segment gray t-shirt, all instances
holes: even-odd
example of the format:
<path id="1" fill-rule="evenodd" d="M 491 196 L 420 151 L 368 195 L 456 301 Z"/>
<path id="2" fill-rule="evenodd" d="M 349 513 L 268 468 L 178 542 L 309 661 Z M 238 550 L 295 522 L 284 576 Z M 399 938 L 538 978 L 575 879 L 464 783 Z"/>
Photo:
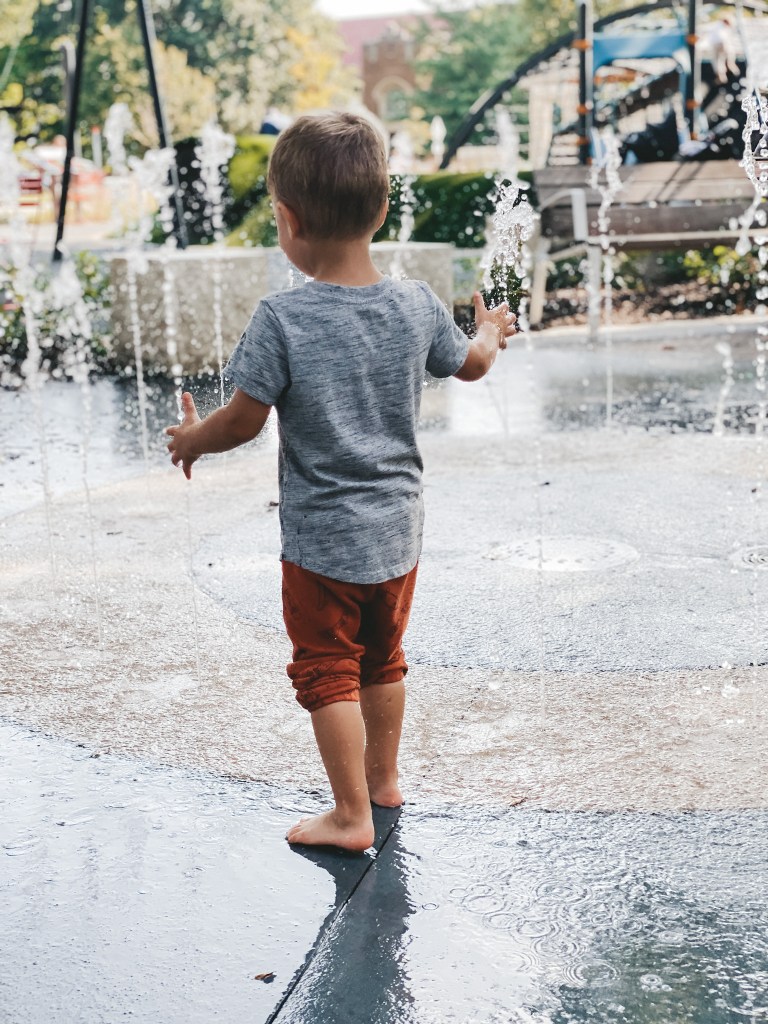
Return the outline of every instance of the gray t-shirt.
<path id="1" fill-rule="evenodd" d="M 470 342 L 425 282 L 397 281 L 386 277 L 372 286 L 351 287 L 315 282 L 269 296 L 259 303 L 224 372 L 242 392 L 277 409 L 279 430 L 279 468 L 282 559 L 340 581 L 372 584 L 400 576 L 411 570 L 420 556 L 423 520 L 422 463 L 416 437 L 425 372 L 440 378 L 451 376 L 463 365 Z"/>

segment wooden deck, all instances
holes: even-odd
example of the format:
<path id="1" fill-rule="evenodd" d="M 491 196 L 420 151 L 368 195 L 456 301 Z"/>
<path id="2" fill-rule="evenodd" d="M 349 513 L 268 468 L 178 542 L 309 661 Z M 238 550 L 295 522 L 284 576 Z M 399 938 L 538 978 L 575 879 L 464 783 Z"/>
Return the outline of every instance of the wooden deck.
<path id="1" fill-rule="evenodd" d="M 610 232 L 616 243 L 629 248 L 658 248 L 707 242 L 735 236 L 734 220 L 742 215 L 754 198 L 753 186 L 736 160 L 700 162 L 661 162 L 622 167 L 619 173 L 624 185 L 610 209 Z M 587 239 L 575 239 L 571 189 L 583 190 L 587 210 L 588 236 L 598 236 L 597 213 L 601 200 L 600 193 L 588 187 L 589 168 L 565 166 L 540 169 L 534 173 L 534 182 L 542 215 L 541 232 L 555 246 Z"/>
<path id="2" fill-rule="evenodd" d="M 720 243 L 734 245 L 740 233 L 739 220 L 755 199 L 754 187 L 737 160 L 700 162 L 661 162 L 623 167 L 619 171 L 623 186 L 610 207 L 608 233 L 612 247 L 624 249 L 666 250 L 681 247 L 691 248 Z M 544 306 L 548 269 L 558 261 L 582 253 L 587 255 L 591 288 L 600 291 L 602 248 L 597 218 L 601 200 L 600 192 L 589 187 L 590 168 L 566 166 L 546 168 L 533 173 L 541 219 L 535 245 L 535 255 L 530 303 L 530 324 L 540 323 Z M 589 322 L 590 335 L 596 335 L 599 314 L 592 310 Z"/>

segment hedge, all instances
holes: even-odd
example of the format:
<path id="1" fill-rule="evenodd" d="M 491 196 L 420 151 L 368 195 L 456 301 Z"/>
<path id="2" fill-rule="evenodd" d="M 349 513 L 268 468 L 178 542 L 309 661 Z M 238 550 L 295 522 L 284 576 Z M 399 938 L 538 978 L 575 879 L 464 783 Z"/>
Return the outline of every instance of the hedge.
<path id="1" fill-rule="evenodd" d="M 223 214 L 225 230 L 230 231 L 239 226 L 253 209 L 260 206 L 267 194 L 266 177 L 269 156 L 276 140 L 274 136 L 257 135 L 236 137 L 236 150 L 223 177 Z M 199 139 L 189 138 L 174 145 L 179 178 L 181 199 L 189 243 L 196 245 L 211 244 L 214 240 L 213 229 L 199 169 L 199 162 L 195 152 Z M 157 223 L 152 241 L 162 241 L 162 230 Z"/>
<path id="2" fill-rule="evenodd" d="M 463 248 L 482 248 L 486 240 L 485 233 L 486 221 L 494 212 L 498 178 L 490 172 L 455 173 L 449 172 L 438 172 L 431 174 L 417 176 L 410 181 L 415 203 L 414 210 L 415 222 L 411 240 L 418 242 L 448 242 Z M 403 178 L 393 175 L 389 214 L 376 240 L 397 240 L 401 226 Z M 522 174 L 521 179 L 530 182 L 531 174 Z"/>
<path id="3" fill-rule="evenodd" d="M 410 178 L 414 202 L 414 229 L 410 239 L 416 242 L 433 242 L 452 243 L 461 248 L 480 248 L 484 247 L 486 220 L 493 214 L 497 180 L 491 173 L 462 173 L 441 172 Z M 238 179 L 237 184 L 242 196 L 252 201 L 253 210 L 230 234 L 228 242 L 235 245 L 274 245 L 276 236 L 265 199 L 266 191 L 257 184 L 249 193 Z M 397 240 L 401 228 L 403 177 L 393 175 L 390 196 L 390 209 L 386 220 L 374 241 Z M 237 155 L 230 166 L 231 174 Z M 230 181 L 234 192 L 235 181 Z"/>
<path id="4" fill-rule="evenodd" d="M 410 239 L 417 242 L 439 242 L 452 243 L 461 248 L 483 248 L 486 222 L 493 212 L 497 185 L 497 178 L 490 172 L 457 173 L 438 172 L 408 178 L 413 196 L 415 225 Z M 276 140 L 274 136 L 251 135 L 236 137 L 236 150 L 228 165 L 224 184 L 223 213 L 228 245 L 276 245 L 276 233 L 267 196 L 266 180 L 268 160 Z M 176 150 L 185 220 L 190 244 L 210 244 L 213 240 L 213 230 L 200 176 L 195 149 L 199 143 L 197 139 L 188 139 L 176 144 Z M 386 221 L 374 240 L 397 240 L 401 229 L 402 201 L 405 179 L 393 174 L 391 181 L 390 209 Z M 522 173 L 521 178 L 530 183 L 531 174 Z"/>

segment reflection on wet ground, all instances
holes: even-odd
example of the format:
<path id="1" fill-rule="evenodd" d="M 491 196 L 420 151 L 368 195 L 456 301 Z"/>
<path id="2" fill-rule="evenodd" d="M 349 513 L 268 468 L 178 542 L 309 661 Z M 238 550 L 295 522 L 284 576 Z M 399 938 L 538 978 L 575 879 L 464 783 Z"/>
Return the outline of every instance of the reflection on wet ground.
<path id="1" fill-rule="evenodd" d="M 557 813 L 464 807 L 447 814 L 424 805 L 379 820 L 377 854 L 345 857 L 321 850 L 298 854 L 281 837 L 298 812 L 316 809 L 316 798 L 200 773 L 151 768 L 109 753 L 63 743 L 12 725 L 0 724 L 2 893 L 4 908 L 0 1010 L 6 1024 L 130 1019 L 142 1024 L 203 1024 L 216 1019 L 240 1022 L 451 1024 L 502 1022 L 647 1024 L 681 1019 L 709 1024 L 764 1020 L 768 1009 L 768 915 L 764 896 L 768 882 L 768 817 L 767 813 Z"/>
<path id="2" fill-rule="evenodd" d="M 492 436 L 536 429 L 560 431 L 602 428 L 606 420 L 605 351 L 571 343 L 568 347 L 537 351 L 532 362 L 522 349 L 505 353 L 490 378 L 477 387 L 457 387 L 433 384 L 426 388 L 422 411 L 422 430 L 464 436 Z M 733 343 L 734 366 L 726 380 L 722 354 L 710 340 L 702 344 L 684 340 L 673 346 L 640 342 L 615 349 L 612 359 L 613 387 L 612 419 L 617 427 L 674 433 L 684 431 L 748 435 L 754 432 L 760 397 L 755 385 L 754 354 L 748 341 Z M 96 486 L 141 473 L 144 467 L 136 382 L 130 379 L 93 381 L 90 392 L 93 405 L 91 433 L 86 437 L 82 396 L 79 386 L 52 380 L 42 391 L 43 436 L 54 457 L 50 460 L 51 488 L 55 494 L 81 486 L 84 442 L 87 449 L 89 485 Z M 0 392 L 0 465 L 2 469 L 0 516 L 40 501 L 41 482 L 39 417 L 28 393 Z M 150 467 L 166 463 L 164 427 L 177 419 L 177 397 L 172 383 L 160 377 L 147 381 L 147 435 Z M 218 404 L 218 377 L 185 379 L 184 387 L 193 393 L 201 413 L 209 412 Z M 257 444 L 275 440 L 270 427 Z"/>
<path id="3" fill-rule="evenodd" d="M 718 1023 L 768 1019 L 768 843 L 765 803 L 765 611 L 768 588 L 763 441 L 754 436 L 761 412 L 750 341 L 646 338 L 613 346 L 611 428 L 606 430 L 606 355 L 577 340 L 551 346 L 537 337 L 535 352 L 507 351 L 485 384 L 427 386 L 422 407 L 428 524 L 409 647 L 413 683 L 404 761 L 414 803 L 378 824 L 377 854 L 358 858 L 292 852 L 281 838 L 298 813 L 324 807 L 307 724 L 290 702 L 282 672 L 273 425 L 251 454 L 202 464 L 191 489 L 168 470 L 162 428 L 177 417 L 172 385 L 149 381 L 148 467 L 144 460 L 134 381 L 92 383 L 93 421 L 86 437 L 81 390 L 60 381 L 44 386 L 38 411 L 28 394 L 0 393 L 0 617 L 4 633 L 0 682 L 7 719 L 0 721 L 0 889 L 5 906 L 0 941 L 1 1024 L 131 1020 L 156 1024 L 380 1021 L 401 1024 L 615 1024 Z M 203 411 L 217 403 L 215 381 L 187 381 Z M 50 516 L 43 515 L 43 454 L 47 457 Z M 52 526 L 51 565 L 46 560 L 46 521 Z"/>
<path id="4" fill-rule="evenodd" d="M 81 489 L 83 485 L 84 455 L 87 459 L 87 481 L 94 488 L 145 473 L 143 442 L 135 381 L 101 379 L 92 381 L 89 391 L 92 408 L 89 434 L 81 389 L 73 383 L 50 381 L 40 391 L 40 409 L 28 392 L 0 391 L 0 516 L 8 516 L 40 503 L 43 486 L 43 462 L 41 444 L 46 449 L 50 490 L 54 496 Z M 165 427 L 178 420 L 178 402 L 172 382 L 159 378 L 147 382 L 147 435 L 149 468 L 156 468 L 167 463 Z M 201 414 L 213 411 L 218 399 L 215 382 L 208 378 L 187 383 L 195 390 Z"/>

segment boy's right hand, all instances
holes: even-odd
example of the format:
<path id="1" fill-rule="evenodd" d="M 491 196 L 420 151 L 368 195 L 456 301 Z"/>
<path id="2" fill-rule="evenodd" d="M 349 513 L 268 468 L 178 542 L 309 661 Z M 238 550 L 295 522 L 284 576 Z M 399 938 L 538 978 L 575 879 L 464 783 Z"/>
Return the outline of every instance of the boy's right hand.
<path id="1" fill-rule="evenodd" d="M 184 474 L 187 479 L 191 479 L 192 464 L 199 458 L 201 453 L 195 450 L 193 443 L 195 429 L 200 420 L 192 395 L 185 391 L 181 397 L 181 410 L 183 418 L 179 426 L 170 426 L 164 431 L 171 439 L 167 446 L 168 450 L 171 454 L 171 460 L 174 466 L 182 466 Z"/>
<path id="2" fill-rule="evenodd" d="M 482 294 L 478 291 L 473 294 L 476 327 L 478 331 L 483 324 L 488 323 L 492 325 L 497 329 L 500 349 L 507 349 L 507 338 L 515 335 L 517 329 L 516 325 L 517 319 L 516 315 L 510 312 L 508 302 L 503 302 L 498 306 L 487 309 Z"/>
<path id="3" fill-rule="evenodd" d="M 179 425 L 166 428 L 165 432 L 171 439 L 167 446 L 174 466 L 182 466 L 185 476 L 190 480 L 193 463 L 204 454 L 228 451 L 255 438 L 263 428 L 272 407 L 253 398 L 237 387 L 232 397 L 228 402 L 202 420 L 198 415 L 192 395 L 186 391 L 182 396 L 181 403 L 182 420 Z"/>

